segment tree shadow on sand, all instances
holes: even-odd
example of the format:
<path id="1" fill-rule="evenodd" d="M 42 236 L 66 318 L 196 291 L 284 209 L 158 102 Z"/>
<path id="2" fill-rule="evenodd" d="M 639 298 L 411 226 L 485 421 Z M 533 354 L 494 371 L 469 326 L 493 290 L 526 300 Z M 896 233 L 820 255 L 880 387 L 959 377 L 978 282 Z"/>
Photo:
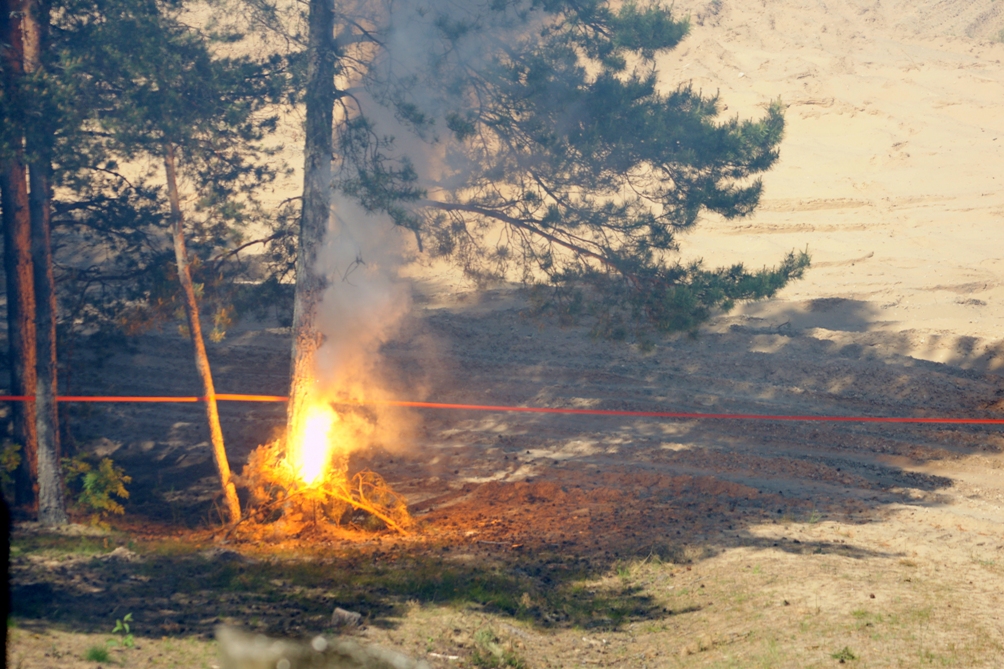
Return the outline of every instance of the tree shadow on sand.
<path id="1" fill-rule="evenodd" d="M 331 613 L 335 606 L 362 613 L 368 625 L 393 628 L 411 603 L 446 605 L 508 616 L 544 628 L 615 629 L 629 622 L 662 620 L 698 611 L 714 603 L 695 602 L 672 611 L 641 588 L 615 575 L 637 559 L 666 564 L 671 572 L 686 570 L 730 546 L 775 547 L 794 552 L 869 558 L 879 554 L 836 542 L 779 543 L 750 535 L 742 526 L 768 520 L 780 511 L 790 517 L 804 512 L 801 506 L 721 481 L 686 476 L 635 481 L 642 487 L 632 492 L 600 485 L 549 482 L 468 484 L 448 495 L 430 499 L 417 538 L 372 536 L 356 542 L 309 536 L 272 554 L 246 546 L 197 550 L 192 543 L 132 542 L 119 533 L 105 538 L 53 535 L 30 528 L 17 534 L 12 568 L 14 615 L 22 627 L 108 633 L 115 619 L 132 612 L 134 630 L 141 636 L 209 636 L 221 621 L 273 634 L 300 635 L 332 630 Z"/>
<path id="2" fill-rule="evenodd" d="M 297 634 L 328 630 L 334 606 L 361 612 L 370 625 L 394 627 L 410 602 L 470 607 L 520 619 L 539 627 L 615 628 L 631 621 L 669 619 L 714 604 L 696 600 L 685 610 L 671 610 L 617 573 L 634 560 L 660 561 L 671 575 L 735 547 L 809 554 L 838 554 L 853 559 L 896 556 L 849 543 L 766 539 L 755 530 L 765 524 L 833 519 L 852 524 L 878 523 L 891 505 L 934 506 L 945 503 L 952 478 L 918 469 L 924 462 L 1001 453 L 1004 439 L 980 427 L 760 421 L 674 421 L 633 418 L 428 411 L 421 416 L 421 431 L 405 449 L 375 450 L 352 464 L 375 469 L 408 498 L 420 528 L 412 539 L 368 536 L 355 541 L 305 538 L 277 553 L 251 546 L 209 551 L 163 549 L 158 541 L 116 554 L 97 539 L 55 537 L 23 531 L 15 542 L 14 614 L 22 625 L 56 625 L 83 631 L 108 631 L 116 616 L 132 612 L 140 635 L 208 635 L 221 620 L 276 634 Z M 763 331 L 741 327 L 668 340 L 643 351 L 620 343 L 590 341 L 581 329 L 543 330 L 513 309 L 484 313 L 435 311 L 383 349 L 384 376 L 397 379 L 401 389 L 425 387 L 424 400 L 501 405 L 569 406 L 627 410 L 778 414 L 998 417 L 987 405 L 1000 388 L 1000 377 L 983 364 L 940 364 L 914 359 L 890 347 L 813 338 L 794 329 Z M 204 525 L 213 519 L 214 486 L 198 434 L 198 418 L 178 419 L 189 407 L 172 407 L 150 422 L 153 436 L 137 437 L 140 409 L 125 407 L 110 420 L 87 418 L 118 446 L 115 456 L 134 477 L 130 517 L 178 526 Z M 274 332 L 216 352 L 222 389 L 277 393 L 286 362 Z M 278 407 L 232 407 L 224 417 L 235 466 L 282 421 Z M 438 341 L 435 370 L 420 362 L 423 338 Z M 849 333 L 876 338 L 859 309 Z M 247 387 L 258 371 L 277 388 Z"/>

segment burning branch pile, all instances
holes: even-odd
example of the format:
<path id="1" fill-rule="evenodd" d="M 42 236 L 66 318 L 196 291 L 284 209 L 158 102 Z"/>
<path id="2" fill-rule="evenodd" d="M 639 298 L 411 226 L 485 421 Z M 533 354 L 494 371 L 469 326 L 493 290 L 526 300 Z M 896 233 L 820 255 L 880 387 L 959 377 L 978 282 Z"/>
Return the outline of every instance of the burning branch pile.
<path id="1" fill-rule="evenodd" d="M 349 444 L 358 442 L 373 426 L 363 413 L 337 414 L 328 404 L 318 403 L 310 406 L 296 424 L 291 437 L 282 437 L 259 447 L 252 452 L 240 478 L 250 494 L 248 521 L 257 526 L 271 526 L 278 535 L 295 536 L 310 530 L 321 531 L 326 527 L 352 525 L 365 529 L 390 529 L 406 535 L 411 524 L 405 500 L 391 489 L 381 476 L 367 469 L 350 476 L 348 470 Z"/>

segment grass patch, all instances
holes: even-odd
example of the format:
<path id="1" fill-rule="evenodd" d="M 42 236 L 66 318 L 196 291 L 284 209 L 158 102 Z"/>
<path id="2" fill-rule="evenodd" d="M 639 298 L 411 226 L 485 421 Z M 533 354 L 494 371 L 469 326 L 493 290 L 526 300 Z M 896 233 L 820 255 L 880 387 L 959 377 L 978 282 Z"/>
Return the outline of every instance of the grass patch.
<path id="1" fill-rule="evenodd" d="M 141 545 L 141 552 L 146 555 L 161 557 L 183 557 L 192 555 L 198 553 L 202 546 L 183 539 L 168 538 L 154 541 L 147 543 Z"/>
<path id="2" fill-rule="evenodd" d="M 110 660 L 110 655 L 107 647 L 96 645 L 88 648 L 84 655 L 84 659 L 87 661 L 102 663 L 108 663 Z"/>
<path id="3" fill-rule="evenodd" d="M 857 660 L 857 656 L 850 650 L 848 646 L 845 646 L 844 648 L 836 652 L 831 654 L 832 658 L 837 660 L 842 663 L 849 661 Z"/>
<path id="4" fill-rule="evenodd" d="M 463 607 L 472 605 L 487 613 L 497 613 L 543 626 L 617 627 L 627 621 L 650 618 L 662 611 L 632 578 L 604 578 L 597 582 L 597 575 L 576 558 L 548 558 L 542 555 L 516 568 L 502 564 L 488 564 L 445 559 L 435 555 L 413 556 L 350 557 L 340 561 L 277 561 L 247 562 L 238 559 L 222 561 L 201 555 L 171 558 L 168 565 L 175 578 L 171 595 L 186 595 L 196 599 L 215 592 L 221 616 L 241 611 L 241 602 L 253 596 L 257 602 L 295 602 L 305 615 L 328 616 L 332 599 L 344 607 L 366 612 L 377 626 L 406 602 Z M 132 568 L 154 583 L 164 573 L 165 557 L 135 564 Z"/>
<path id="5" fill-rule="evenodd" d="M 31 534 L 22 536 L 15 535 L 11 540 L 11 556 L 15 557 L 27 554 L 32 554 L 50 557 L 94 556 L 104 554 L 125 543 L 123 538 L 110 535 L 98 536 L 89 535 L 79 536 L 52 534 Z"/>
<path id="6" fill-rule="evenodd" d="M 526 570 L 521 574 L 499 567 L 469 570 L 438 561 L 413 564 L 411 569 L 376 571 L 362 577 L 356 584 L 377 591 L 382 589 L 400 598 L 414 599 L 423 603 L 460 605 L 475 604 L 490 612 L 501 613 L 547 626 L 565 624 L 592 627 L 607 625 L 615 627 L 634 617 L 647 617 L 655 608 L 654 603 L 638 587 L 626 585 L 622 576 L 620 584 L 594 588 L 585 586 L 586 573 L 576 573 L 575 568 L 565 569 L 568 565 L 544 565 Z"/>
<path id="7" fill-rule="evenodd" d="M 90 646 L 108 638 L 113 622 L 120 620 L 119 646 L 127 634 L 142 635 L 145 641 L 118 660 L 119 648 L 105 644 L 113 662 L 137 663 L 154 649 L 180 656 L 189 652 L 184 637 L 210 635 L 217 620 L 232 618 L 275 637 L 327 632 L 333 605 L 363 613 L 368 625 L 395 633 L 393 645 L 411 656 L 429 653 L 460 658 L 464 666 L 480 669 L 517 669 L 527 666 L 586 666 L 593 660 L 637 666 L 660 654 L 693 654 L 693 666 L 750 667 L 868 665 L 877 657 L 913 664 L 970 666 L 983 657 L 1000 657 L 1000 643 L 968 618 L 948 638 L 939 627 L 956 619 L 937 605 L 952 593 L 946 585 L 925 579 L 903 584 L 900 559 L 849 566 L 839 557 L 801 558 L 803 571 L 793 574 L 789 557 L 743 549 L 691 568 L 686 550 L 680 550 L 681 565 L 654 555 L 639 559 L 598 560 L 562 553 L 441 552 L 439 545 L 417 551 L 398 548 L 283 558 L 264 553 L 253 558 L 219 551 L 203 552 L 204 544 L 175 542 L 159 545 L 143 540 L 137 549 L 143 560 L 75 560 L 55 571 L 37 564 L 32 582 L 18 586 L 17 615 L 90 631 L 92 635 L 63 653 L 79 660 Z M 825 588 L 836 580 L 863 584 L 877 578 L 875 569 L 896 592 L 879 602 L 863 598 L 846 608 L 832 604 L 846 587 Z M 80 536 L 35 543 L 42 550 L 81 550 Z M 82 598 L 72 594 L 77 573 L 106 590 Z M 168 598 L 173 614 L 167 618 L 145 604 Z M 513 621 L 538 628 L 537 634 L 522 634 Z M 857 638 L 858 651 L 836 645 Z M 126 610 L 134 612 L 135 622 L 125 620 Z M 821 600 L 812 594 L 822 585 Z"/>

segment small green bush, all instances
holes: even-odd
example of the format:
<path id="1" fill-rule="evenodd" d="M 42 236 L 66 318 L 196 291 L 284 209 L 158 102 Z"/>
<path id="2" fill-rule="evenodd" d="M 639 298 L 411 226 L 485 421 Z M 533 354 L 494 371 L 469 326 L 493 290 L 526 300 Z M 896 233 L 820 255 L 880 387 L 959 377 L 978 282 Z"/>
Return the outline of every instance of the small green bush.
<path id="1" fill-rule="evenodd" d="M 131 477 L 127 476 L 122 468 L 115 465 L 111 458 L 102 458 L 95 469 L 88 456 L 78 456 L 74 458 L 64 458 L 62 462 L 64 477 L 67 489 L 74 498 L 74 505 L 78 511 L 91 514 L 91 523 L 98 524 L 109 514 L 124 514 L 124 507 L 112 498 L 128 499 L 129 494 L 124 485 L 131 482 Z"/>
<path id="2" fill-rule="evenodd" d="M 131 630 L 130 624 L 133 620 L 132 613 L 128 613 L 121 619 L 117 619 L 112 633 L 121 635 L 118 639 L 121 646 L 131 648 L 135 646 L 134 636 Z"/>
<path id="3" fill-rule="evenodd" d="M 3 494 L 11 498 L 13 491 L 13 474 L 21 463 L 21 445 L 8 440 L 4 440 L 0 449 L 0 487 L 2 487 Z"/>
<path id="4" fill-rule="evenodd" d="M 474 634 L 475 648 L 471 660 L 472 665 L 481 669 L 526 669 L 525 662 L 511 649 L 506 649 L 501 645 L 500 640 L 490 628 L 482 628 Z"/>
<path id="5" fill-rule="evenodd" d="M 96 646 L 98 645 L 88 648 L 84 656 L 84 660 L 101 663 L 108 663 L 110 659 L 110 656 L 107 648 L 103 646 Z"/>

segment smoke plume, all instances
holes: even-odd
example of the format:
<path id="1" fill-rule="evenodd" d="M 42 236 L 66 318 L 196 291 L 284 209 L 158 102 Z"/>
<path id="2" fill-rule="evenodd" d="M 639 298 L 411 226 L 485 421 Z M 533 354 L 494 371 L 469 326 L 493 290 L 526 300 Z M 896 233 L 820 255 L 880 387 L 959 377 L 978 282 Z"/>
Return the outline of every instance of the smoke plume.
<path id="1" fill-rule="evenodd" d="M 353 101 L 346 114 L 365 116 L 374 136 L 391 140 L 382 150 L 394 160 L 407 159 L 418 174 L 418 185 L 432 195 L 460 187 L 468 176 L 462 152 L 451 152 L 445 114 L 464 105 L 462 87 L 454 90 L 444 83 L 462 73 L 490 65 L 493 42 L 517 43 L 518 33 L 534 26 L 534 20 L 524 7 L 500 11 L 486 2 L 453 2 L 449 0 L 408 0 L 380 5 L 365 4 L 365 22 L 380 38 L 380 49 L 371 52 L 368 70 L 338 83 L 343 90 L 353 89 Z M 366 442 L 388 444 L 402 440 L 410 422 L 404 413 L 379 406 L 381 399 L 423 399 L 419 397 L 392 397 L 388 389 L 396 385 L 381 363 L 380 348 L 399 332 L 403 317 L 410 311 L 412 285 L 400 275 L 403 265 L 415 255 L 415 238 L 412 232 L 394 225 L 388 216 L 369 212 L 333 187 L 328 232 L 315 269 L 329 281 L 317 319 L 324 339 L 316 358 L 318 395 L 350 403 L 366 403 L 369 416 L 356 426 Z M 402 103 L 420 111 L 425 121 L 420 123 L 401 115 Z M 344 173 L 353 166 L 342 161 L 335 150 L 335 174 Z"/>

